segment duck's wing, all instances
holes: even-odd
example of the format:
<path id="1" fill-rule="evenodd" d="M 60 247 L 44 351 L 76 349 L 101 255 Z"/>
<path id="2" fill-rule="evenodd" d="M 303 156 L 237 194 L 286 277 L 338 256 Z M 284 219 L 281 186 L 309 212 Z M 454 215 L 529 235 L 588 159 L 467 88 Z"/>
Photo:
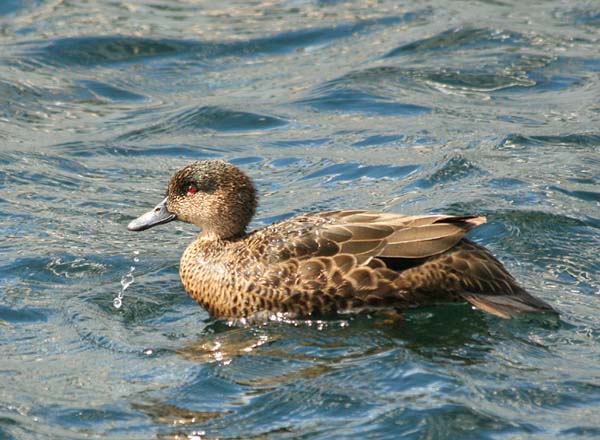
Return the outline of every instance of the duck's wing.
<path id="1" fill-rule="evenodd" d="M 386 258 L 421 259 L 445 252 L 461 240 L 470 229 L 485 222 L 485 217 L 476 216 L 424 215 L 413 216 L 362 210 L 340 210 L 309 213 L 288 219 L 257 232 L 255 238 L 267 242 L 265 247 L 271 263 L 292 259 L 302 259 L 346 255 L 354 257 L 357 265 L 367 265 L 372 258 L 377 257 Z"/>
<path id="2" fill-rule="evenodd" d="M 469 229 L 484 222 L 486 218 L 475 216 L 450 216 L 446 215 L 410 216 L 369 211 L 326 211 L 297 216 L 272 225 L 253 234 L 246 248 L 259 249 L 262 256 L 260 264 L 250 259 L 253 268 L 261 267 L 253 272 L 252 279 L 266 288 L 284 286 L 301 291 L 343 290 L 357 300 L 369 298 L 376 302 L 377 297 L 384 302 L 399 300 L 400 290 L 395 283 L 401 270 L 415 265 L 429 257 L 443 253 L 460 241 Z M 388 260 L 403 261 L 391 267 L 387 264 Z"/>
<path id="3" fill-rule="evenodd" d="M 339 248 L 339 253 L 355 255 L 361 264 L 367 263 L 370 258 L 377 257 L 413 259 L 425 258 L 445 252 L 461 240 L 470 229 L 486 222 L 484 216 L 417 215 L 413 216 L 369 211 L 341 210 L 313 213 L 308 216 L 327 220 L 313 234 L 319 239 L 333 241 Z"/>

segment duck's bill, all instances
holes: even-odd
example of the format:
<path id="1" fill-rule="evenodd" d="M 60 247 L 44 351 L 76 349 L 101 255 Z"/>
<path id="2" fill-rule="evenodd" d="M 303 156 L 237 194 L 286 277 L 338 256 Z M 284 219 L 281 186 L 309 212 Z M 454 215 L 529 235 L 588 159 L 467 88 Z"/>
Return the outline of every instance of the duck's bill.
<path id="1" fill-rule="evenodd" d="M 176 215 L 168 211 L 166 205 L 167 197 L 162 202 L 157 205 L 154 209 L 131 221 L 128 225 L 128 229 L 132 231 L 140 231 L 162 224 L 167 223 L 176 219 Z"/>

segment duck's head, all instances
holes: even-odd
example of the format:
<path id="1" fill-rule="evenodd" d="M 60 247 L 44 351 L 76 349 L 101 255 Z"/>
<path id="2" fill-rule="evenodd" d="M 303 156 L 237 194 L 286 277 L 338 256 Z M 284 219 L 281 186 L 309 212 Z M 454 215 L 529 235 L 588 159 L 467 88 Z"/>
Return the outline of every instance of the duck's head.
<path id="1" fill-rule="evenodd" d="M 229 163 L 219 160 L 205 160 L 191 163 L 177 171 L 171 178 L 168 184 L 166 198 L 153 209 L 129 223 L 128 230 L 139 231 L 175 220 L 191 223 L 200 227 L 203 235 L 224 239 L 243 234 L 255 211 L 257 202 L 256 191 L 252 182 L 240 169 Z"/>

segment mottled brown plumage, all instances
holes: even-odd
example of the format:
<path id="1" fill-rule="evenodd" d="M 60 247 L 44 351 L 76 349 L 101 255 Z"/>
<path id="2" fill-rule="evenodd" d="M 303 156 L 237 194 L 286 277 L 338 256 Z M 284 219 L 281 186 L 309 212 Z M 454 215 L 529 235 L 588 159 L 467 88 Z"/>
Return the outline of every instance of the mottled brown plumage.
<path id="1" fill-rule="evenodd" d="M 256 192 L 250 179 L 236 167 L 223 161 L 212 160 L 195 162 L 177 171 L 168 184 L 166 199 L 153 210 L 130 223 L 130 230 L 140 230 L 177 219 L 198 225 L 202 231 L 183 253 L 180 266 L 180 276 L 186 291 L 212 314 L 221 317 L 249 317 L 264 313 L 286 313 L 292 316 L 324 315 L 356 310 L 390 308 L 400 310 L 413 306 L 448 302 L 467 301 L 476 307 L 504 318 L 528 312 L 554 312 L 551 306 L 522 289 L 498 260 L 484 248 L 463 237 L 471 228 L 485 222 L 485 217 L 436 215 L 411 216 L 362 210 L 342 210 L 308 213 L 278 222 L 247 234 L 246 228 L 256 210 Z"/>

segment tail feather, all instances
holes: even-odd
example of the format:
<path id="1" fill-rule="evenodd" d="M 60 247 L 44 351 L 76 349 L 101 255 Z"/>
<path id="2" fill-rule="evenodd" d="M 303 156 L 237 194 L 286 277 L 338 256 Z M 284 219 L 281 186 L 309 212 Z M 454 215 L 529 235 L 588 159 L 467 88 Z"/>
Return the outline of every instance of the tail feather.
<path id="1" fill-rule="evenodd" d="M 547 312 L 559 314 L 554 308 L 544 301 L 535 297 L 523 290 L 517 295 L 496 295 L 476 294 L 468 292 L 462 294 L 462 297 L 472 305 L 484 311 L 506 319 L 512 318 L 527 313 L 534 313 Z"/>

